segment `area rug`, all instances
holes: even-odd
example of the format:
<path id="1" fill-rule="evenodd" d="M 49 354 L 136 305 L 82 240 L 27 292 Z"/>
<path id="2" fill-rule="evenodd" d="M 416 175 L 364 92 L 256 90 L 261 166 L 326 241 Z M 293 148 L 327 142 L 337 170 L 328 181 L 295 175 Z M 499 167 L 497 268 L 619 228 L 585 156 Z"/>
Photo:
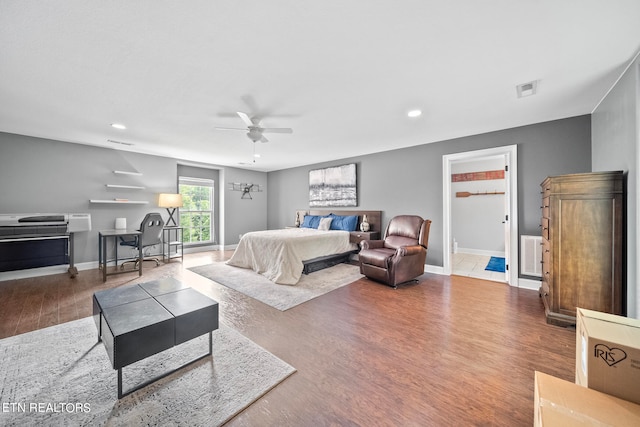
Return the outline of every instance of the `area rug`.
<path id="1" fill-rule="evenodd" d="M 506 271 L 505 268 L 505 258 L 501 257 L 496 257 L 492 256 L 489 261 L 485 269 L 487 271 L 491 271 L 504 273 Z"/>
<path id="2" fill-rule="evenodd" d="M 299 282 L 295 285 L 278 285 L 252 270 L 230 266 L 221 261 L 211 264 L 190 268 L 190 270 L 207 278 L 251 297 L 280 310 L 284 311 L 343 286 L 351 283 L 363 277 L 360 273 L 358 265 L 340 264 L 302 276 Z"/>
<path id="3" fill-rule="evenodd" d="M 103 344 L 97 342 L 96 327 L 92 317 L 0 340 L 0 426 L 97 425 L 198 425 L 217 426 L 223 424 L 293 373 L 295 369 L 232 329 L 222 325 L 213 334 L 213 354 L 121 399 L 117 400 L 117 371 L 113 370 Z M 123 389 L 125 390 L 179 366 L 208 352 L 208 334 L 123 368 Z"/>

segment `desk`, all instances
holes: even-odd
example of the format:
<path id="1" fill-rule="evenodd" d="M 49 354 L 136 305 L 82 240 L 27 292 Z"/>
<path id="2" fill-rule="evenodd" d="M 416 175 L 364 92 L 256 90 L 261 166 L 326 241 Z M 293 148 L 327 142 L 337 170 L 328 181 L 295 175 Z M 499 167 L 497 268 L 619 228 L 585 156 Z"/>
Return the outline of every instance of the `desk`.
<path id="1" fill-rule="evenodd" d="M 113 229 L 111 230 L 103 230 L 99 231 L 99 239 L 98 244 L 99 248 L 99 267 L 102 271 L 103 275 L 103 281 L 106 282 L 107 276 L 116 274 L 129 273 L 129 271 L 118 271 L 118 255 L 119 237 L 132 236 L 142 236 L 142 231 L 118 230 Z M 108 259 L 107 252 L 107 242 L 109 238 L 113 238 L 115 249 L 115 271 L 108 273 L 107 270 Z M 142 259 L 143 255 L 141 239 L 138 239 L 139 244 L 138 248 L 139 252 L 139 258 Z M 142 276 L 142 262 L 140 262 L 138 268 L 139 276 Z"/>

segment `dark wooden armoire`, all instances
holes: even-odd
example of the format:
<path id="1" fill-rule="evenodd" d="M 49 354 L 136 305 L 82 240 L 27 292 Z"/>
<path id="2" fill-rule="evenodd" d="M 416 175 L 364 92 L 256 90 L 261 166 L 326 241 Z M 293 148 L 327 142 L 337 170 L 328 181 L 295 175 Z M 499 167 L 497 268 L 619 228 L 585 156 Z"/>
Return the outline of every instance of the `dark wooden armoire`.
<path id="1" fill-rule="evenodd" d="M 624 247 L 624 192 L 625 187 L 623 171 L 599 172 L 548 177 L 542 183 L 542 282 L 540 293 L 543 300 L 547 323 L 564 326 L 574 325 L 577 307 L 615 314 L 624 315 L 623 257 Z"/>

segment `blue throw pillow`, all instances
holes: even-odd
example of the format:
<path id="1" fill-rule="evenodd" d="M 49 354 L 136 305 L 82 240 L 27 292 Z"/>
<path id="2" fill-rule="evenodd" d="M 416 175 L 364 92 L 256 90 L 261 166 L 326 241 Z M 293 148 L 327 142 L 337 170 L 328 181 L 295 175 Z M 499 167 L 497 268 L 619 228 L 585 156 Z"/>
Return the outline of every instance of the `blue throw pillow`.
<path id="1" fill-rule="evenodd" d="M 322 216 L 312 215 L 305 215 L 303 221 L 301 225 L 302 228 L 310 228 L 317 229 L 319 225 L 321 217 Z"/>
<path id="2" fill-rule="evenodd" d="M 329 215 L 333 218 L 330 229 L 335 230 L 356 231 L 356 225 L 357 227 L 358 215 L 348 216 L 343 216 L 331 214 Z"/>

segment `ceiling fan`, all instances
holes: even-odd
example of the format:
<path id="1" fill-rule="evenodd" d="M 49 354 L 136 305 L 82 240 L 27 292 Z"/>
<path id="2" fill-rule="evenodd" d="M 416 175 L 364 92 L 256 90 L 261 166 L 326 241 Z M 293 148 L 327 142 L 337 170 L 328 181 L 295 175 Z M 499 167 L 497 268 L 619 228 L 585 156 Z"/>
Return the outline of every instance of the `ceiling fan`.
<path id="1" fill-rule="evenodd" d="M 215 127 L 218 130 L 223 130 L 246 131 L 246 134 L 254 143 L 258 141 L 264 142 L 268 142 L 268 139 L 262 133 L 286 133 L 290 134 L 294 131 L 290 128 L 267 128 L 260 126 L 261 118 L 256 116 L 250 117 L 245 113 L 241 112 L 237 112 L 237 114 L 245 124 L 246 128 Z"/>

